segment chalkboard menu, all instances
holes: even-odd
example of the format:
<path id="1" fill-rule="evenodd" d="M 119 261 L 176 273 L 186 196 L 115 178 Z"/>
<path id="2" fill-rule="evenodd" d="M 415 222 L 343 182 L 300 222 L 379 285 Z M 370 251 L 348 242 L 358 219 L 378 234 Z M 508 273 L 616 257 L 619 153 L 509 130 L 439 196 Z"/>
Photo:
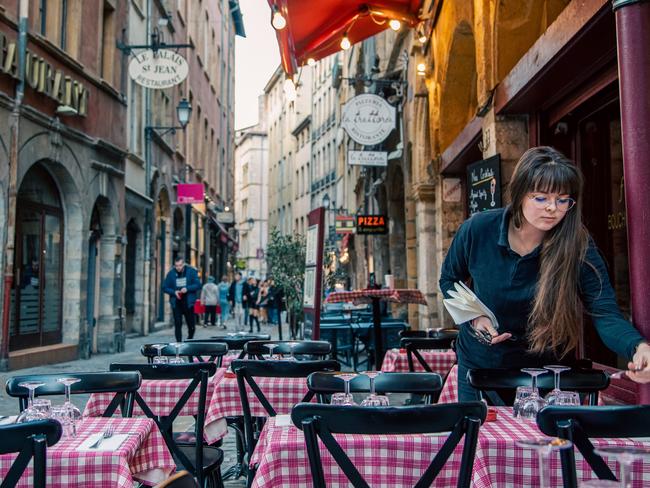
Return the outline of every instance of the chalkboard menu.
<path id="1" fill-rule="evenodd" d="M 469 216 L 482 211 L 501 207 L 502 203 L 501 197 L 500 154 L 477 162 L 467 166 L 467 186 L 468 206 Z"/>

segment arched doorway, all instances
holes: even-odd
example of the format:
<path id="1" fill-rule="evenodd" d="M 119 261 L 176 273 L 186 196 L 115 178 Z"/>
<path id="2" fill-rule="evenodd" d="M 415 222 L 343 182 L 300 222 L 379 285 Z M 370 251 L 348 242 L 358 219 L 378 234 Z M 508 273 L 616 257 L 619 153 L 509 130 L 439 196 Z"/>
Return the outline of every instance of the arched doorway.
<path id="1" fill-rule="evenodd" d="M 36 164 L 27 172 L 22 181 L 17 198 L 16 230 L 14 271 L 15 275 L 11 304 L 10 350 L 14 350 L 60 343 L 62 338 L 62 288 L 64 239 L 63 238 L 63 213 L 59 190 L 49 172 L 41 164 Z"/>
<path id="2" fill-rule="evenodd" d="M 155 315 L 157 323 L 165 321 L 165 297 L 162 290 L 162 286 L 167 270 L 171 265 L 168 260 L 169 248 L 168 244 L 169 224 L 171 209 L 170 199 L 167 191 L 164 187 L 159 194 L 155 208 L 155 227 L 156 243 L 155 258 L 153 264 L 153 295 L 155 298 Z"/>
<path id="3" fill-rule="evenodd" d="M 140 284 L 141 272 L 137 273 L 137 264 L 139 261 L 139 254 L 138 252 L 140 245 L 139 239 L 140 229 L 133 218 L 127 223 L 127 238 L 125 262 L 125 292 L 124 301 L 126 316 L 126 330 L 134 332 L 138 329 L 137 324 L 137 305 L 141 302 L 142 296 L 141 282 Z"/>

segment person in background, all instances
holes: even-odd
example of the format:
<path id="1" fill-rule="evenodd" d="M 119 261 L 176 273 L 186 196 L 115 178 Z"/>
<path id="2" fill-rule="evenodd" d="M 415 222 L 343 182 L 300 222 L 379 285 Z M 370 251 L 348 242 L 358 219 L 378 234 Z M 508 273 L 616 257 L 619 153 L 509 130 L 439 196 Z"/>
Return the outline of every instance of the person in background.
<path id="1" fill-rule="evenodd" d="M 221 328 L 225 329 L 227 328 L 226 323 L 228 317 L 230 313 L 230 305 L 228 297 L 229 296 L 230 286 L 231 286 L 226 275 L 223 275 L 220 282 L 218 286 L 219 300 L 219 304 L 221 309 L 220 314 L 220 324 Z"/>
<path id="2" fill-rule="evenodd" d="M 196 269 L 186 264 L 183 257 L 178 257 L 175 260 L 173 269 L 168 272 L 163 283 L 163 292 L 169 295 L 170 304 L 173 312 L 176 342 L 182 342 L 182 322 L 184 316 L 188 329 L 188 339 L 192 339 L 195 332 L 195 324 L 193 307 L 197 297 L 197 293 L 201 288 L 201 283 Z"/>
<path id="3" fill-rule="evenodd" d="M 268 305 L 268 284 L 267 280 L 263 280 L 259 288 L 258 299 L 258 315 L 259 319 L 263 325 L 267 325 L 268 319 L 267 309 Z"/>
<path id="4" fill-rule="evenodd" d="M 241 331 L 243 327 L 243 320 L 244 310 L 243 305 L 246 297 L 245 290 L 246 283 L 242 280 L 242 276 L 240 272 L 236 272 L 234 280 L 230 286 L 229 295 L 229 301 L 233 310 L 235 319 L 236 327 L 237 331 Z"/>
<path id="5" fill-rule="evenodd" d="M 201 301 L 205 307 L 205 311 L 204 324 L 212 326 L 216 326 L 216 311 L 219 300 L 219 289 L 215 282 L 215 277 L 209 276 L 206 283 L 201 290 Z"/>
<path id="6" fill-rule="evenodd" d="M 258 317 L 258 308 L 259 310 L 258 301 L 259 288 L 257 282 L 257 281 L 254 277 L 250 277 L 248 281 L 247 298 L 247 304 L 249 311 L 249 332 L 252 333 L 253 331 L 253 323 L 257 323 L 257 331 L 260 332 L 260 325 Z"/>
<path id="7" fill-rule="evenodd" d="M 271 277 L 268 278 L 267 301 L 267 306 L 268 324 L 277 324 L 277 319 L 276 317 L 277 311 L 275 299 L 275 294 L 277 290 L 274 283 L 274 279 Z"/>

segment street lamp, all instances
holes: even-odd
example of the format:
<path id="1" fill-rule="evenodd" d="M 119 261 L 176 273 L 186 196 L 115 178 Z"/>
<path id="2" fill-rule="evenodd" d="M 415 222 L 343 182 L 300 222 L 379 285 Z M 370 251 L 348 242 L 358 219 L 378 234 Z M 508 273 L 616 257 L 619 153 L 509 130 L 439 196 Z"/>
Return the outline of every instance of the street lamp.
<path id="1" fill-rule="evenodd" d="M 322 201 L 322 206 L 325 207 L 326 210 L 329 210 L 330 204 L 331 203 L 329 195 L 327 193 L 323 196 Z"/>
<path id="2" fill-rule="evenodd" d="M 177 126 L 146 126 L 145 129 L 146 134 L 150 137 L 152 133 L 156 132 L 159 137 L 161 137 L 170 132 L 173 134 L 179 129 L 184 131 L 190 120 L 192 112 L 192 107 L 189 101 L 184 97 L 178 104 L 176 108 L 176 112 L 179 125 Z M 161 133 L 157 133 L 157 131 L 162 131 Z"/>

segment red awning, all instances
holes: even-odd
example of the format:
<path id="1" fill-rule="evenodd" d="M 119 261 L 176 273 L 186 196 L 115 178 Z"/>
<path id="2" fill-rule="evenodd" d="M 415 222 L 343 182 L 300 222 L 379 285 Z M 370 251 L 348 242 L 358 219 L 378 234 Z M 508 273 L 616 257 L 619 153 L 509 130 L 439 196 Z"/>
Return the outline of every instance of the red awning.
<path id="1" fill-rule="evenodd" d="M 276 32 L 280 49 L 283 68 L 288 74 L 293 75 L 299 66 L 306 64 L 309 58 L 317 60 L 341 50 L 340 43 L 345 34 L 352 44 L 359 42 L 384 30 L 389 27 L 389 20 L 395 19 L 413 28 L 419 21 L 420 0 L 267 0 L 273 11 L 278 10 L 286 20 L 286 27 Z"/>

